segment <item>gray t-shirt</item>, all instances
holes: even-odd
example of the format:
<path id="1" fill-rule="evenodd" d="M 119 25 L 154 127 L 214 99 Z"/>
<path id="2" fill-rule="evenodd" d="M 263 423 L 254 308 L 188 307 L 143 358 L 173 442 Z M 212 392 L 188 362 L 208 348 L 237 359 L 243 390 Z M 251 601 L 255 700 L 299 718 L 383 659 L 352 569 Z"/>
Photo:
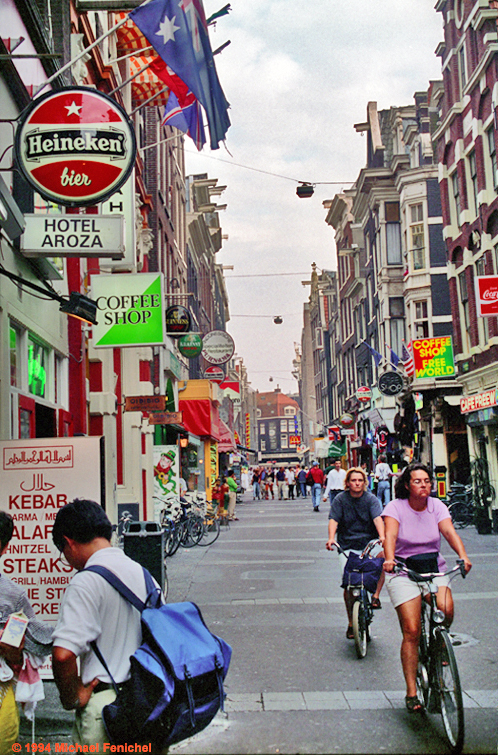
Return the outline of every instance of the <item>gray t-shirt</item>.
<path id="1" fill-rule="evenodd" d="M 364 491 L 360 498 L 353 498 L 348 490 L 338 494 L 334 499 L 330 507 L 329 518 L 335 520 L 338 524 L 336 539 L 343 549 L 363 550 L 370 540 L 379 537 L 373 519 L 382 515 L 383 508 L 377 497 L 368 491 Z"/>

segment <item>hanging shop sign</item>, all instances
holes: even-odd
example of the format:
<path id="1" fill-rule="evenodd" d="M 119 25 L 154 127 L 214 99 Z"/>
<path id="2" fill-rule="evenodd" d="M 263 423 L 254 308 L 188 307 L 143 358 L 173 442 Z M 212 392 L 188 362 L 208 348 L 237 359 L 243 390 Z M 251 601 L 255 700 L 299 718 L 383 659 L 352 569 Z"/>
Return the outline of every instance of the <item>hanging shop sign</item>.
<path id="1" fill-rule="evenodd" d="M 84 87 L 66 87 L 36 98 L 20 117 L 15 139 L 15 154 L 21 170 L 28 183 L 46 199 L 63 205 L 74 206 L 95 205 L 115 193 L 126 180 L 134 166 L 136 154 L 136 141 L 133 126 L 124 109 L 113 99 L 95 89 Z"/>
<path id="2" fill-rule="evenodd" d="M 290 435 L 289 438 L 289 445 L 300 445 L 301 441 L 301 436 L 299 435 Z"/>
<path id="3" fill-rule="evenodd" d="M 412 342 L 413 350 L 415 373 L 415 377 L 419 379 L 441 377 L 451 377 L 455 375 L 455 370 L 452 340 L 451 335 L 437 338 L 415 340 Z"/>
<path id="4" fill-rule="evenodd" d="M 154 425 L 173 425 L 171 424 L 180 425 L 182 422 L 183 416 L 183 412 L 153 412 L 148 415 L 149 424 Z"/>
<path id="5" fill-rule="evenodd" d="M 216 383 L 220 384 L 224 381 L 225 377 L 224 370 L 220 367 L 214 365 L 205 369 L 203 373 L 203 377 L 212 381 Z"/>
<path id="6" fill-rule="evenodd" d="M 370 388 L 365 386 L 362 386 L 357 389 L 356 394 L 357 399 L 362 402 L 366 402 L 370 401 L 372 396 L 372 392 Z"/>
<path id="7" fill-rule="evenodd" d="M 498 276 L 476 276 L 475 280 L 477 315 L 483 317 L 498 316 Z"/>
<path id="8" fill-rule="evenodd" d="M 174 305 L 166 308 L 166 329 L 169 336 L 173 338 L 179 338 L 190 331 L 191 327 L 191 317 L 189 311 L 184 306 L 178 305 Z"/>
<path id="9" fill-rule="evenodd" d="M 124 256 L 118 256 L 101 260 L 100 265 L 101 272 L 109 272 L 117 270 L 124 270 L 136 273 L 137 255 L 137 233 L 135 201 L 135 169 L 133 169 L 125 183 L 119 189 L 103 202 L 99 204 L 99 213 L 103 215 L 111 215 L 122 218 L 124 223 Z M 142 236 L 144 235 L 150 239 L 150 231 L 142 227 L 138 230 Z"/>
<path id="10" fill-rule="evenodd" d="M 96 301 L 98 325 L 92 326 L 93 344 L 96 348 L 154 345 L 163 344 L 165 336 L 164 319 L 163 275 L 159 272 L 121 275 L 93 275 L 91 281 L 91 296 Z"/>
<path id="11" fill-rule="evenodd" d="M 389 371 L 384 373 L 379 377 L 378 386 L 380 393 L 386 396 L 397 396 L 403 389 L 404 384 L 402 376 L 398 373 L 393 371 Z"/>
<path id="12" fill-rule="evenodd" d="M 342 431 L 344 434 L 344 428 L 350 428 L 353 426 L 354 422 L 354 418 L 351 414 L 347 413 L 343 413 L 339 418 L 339 421 L 342 427 Z"/>
<path id="13" fill-rule="evenodd" d="M 166 407 L 166 396 L 156 395 L 150 395 L 146 396 L 131 396 L 125 397 L 124 411 L 164 411 Z"/>
<path id="14" fill-rule="evenodd" d="M 484 392 L 463 397 L 460 400 L 460 407 L 461 413 L 466 413 L 481 410 L 490 407 L 495 407 L 498 403 L 498 388 L 494 388 Z"/>
<path id="15" fill-rule="evenodd" d="M 203 346 L 201 354 L 205 360 L 211 364 L 219 365 L 228 362 L 232 357 L 235 351 L 235 345 L 232 336 L 225 331 L 217 330 L 213 330 L 203 336 Z"/>
<path id="16" fill-rule="evenodd" d="M 189 333 L 182 336 L 178 341 L 178 348 L 181 354 L 190 359 L 197 357 L 201 352 L 203 343 L 202 338 L 199 333 Z"/>
<path id="17" fill-rule="evenodd" d="M 117 216 L 87 215 L 25 215 L 26 227 L 21 239 L 21 249 L 26 257 L 44 257 L 51 256 L 68 257 L 72 256 L 85 257 L 124 257 L 124 218 Z"/>
<path id="18" fill-rule="evenodd" d="M 339 427 L 339 425 L 328 426 L 328 439 L 329 441 L 339 443 L 341 438 L 341 427 Z"/>

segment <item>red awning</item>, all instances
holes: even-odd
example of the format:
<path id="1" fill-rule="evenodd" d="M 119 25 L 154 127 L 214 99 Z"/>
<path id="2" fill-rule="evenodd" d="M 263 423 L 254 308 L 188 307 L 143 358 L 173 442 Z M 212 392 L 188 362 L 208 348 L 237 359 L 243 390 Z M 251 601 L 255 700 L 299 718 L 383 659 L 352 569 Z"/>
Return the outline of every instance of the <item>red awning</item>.
<path id="1" fill-rule="evenodd" d="M 183 412 L 182 424 L 187 428 L 189 432 L 200 437 L 210 437 L 218 441 L 220 436 L 219 423 L 220 421 L 218 409 L 209 399 L 187 400 L 179 399 L 179 410 Z"/>
<path id="2" fill-rule="evenodd" d="M 219 421 L 220 427 L 220 439 L 218 445 L 218 453 L 231 453 L 236 452 L 237 449 L 233 433 L 223 420 L 220 417 Z"/>

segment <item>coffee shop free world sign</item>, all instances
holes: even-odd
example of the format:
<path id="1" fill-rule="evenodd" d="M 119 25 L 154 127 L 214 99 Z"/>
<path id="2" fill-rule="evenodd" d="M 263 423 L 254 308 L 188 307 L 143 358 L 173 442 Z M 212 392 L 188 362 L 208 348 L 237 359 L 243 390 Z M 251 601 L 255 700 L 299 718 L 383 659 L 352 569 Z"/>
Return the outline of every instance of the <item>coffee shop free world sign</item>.
<path id="1" fill-rule="evenodd" d="M 133 127 L 126 113 L 116 101 L 98 91 L 84 87 L 72 87 L 58 90 L 36 98 L 22 114 L 16 133 L 15 151 L 18 164 L 27 181 L 45 198 L 59 204 L 73 206 L 95 205 L 116 192 L 127 179 L 134 165 L 136 154 L 136 141 Z"/>
<path id="2" fill-rule="evenodd" d="M 91 281 L 91 298 L 97 302 L 97 325 L 92 326 L 93 343 L 94 347 L 117 347 L 155 345 L 163 344 L 165 339 L 163 275 L 159 273 L 141 273 L 137 274 L 109 275 L 93 275 Z"/>

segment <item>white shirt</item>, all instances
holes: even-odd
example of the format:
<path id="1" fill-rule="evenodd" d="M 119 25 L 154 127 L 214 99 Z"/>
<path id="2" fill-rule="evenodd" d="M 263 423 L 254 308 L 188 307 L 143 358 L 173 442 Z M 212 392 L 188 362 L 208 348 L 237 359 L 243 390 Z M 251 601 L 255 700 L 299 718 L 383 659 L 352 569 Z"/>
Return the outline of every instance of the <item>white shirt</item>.
<path id="1" fill-rule="evenodd" d="M 116 682 L 121 683 L 130 677 L 130 657 L 142 643 L 140 613 L 129 603 L 100 575 L 90 572 L 77 572 L 66 589 L 61 602 L 59 618 L 53 634 L 54 646 L 63 647 L 80 657 L 82 683 L 87 684 L 96 677 L 105 682 L 111 682 L 109 676 L 90 647 L 90 641 L 95 640 Z M 99 564 L 113 572 L 143 601 L 147 598 L 142 566 L 125 555 L 121 549 L 108 547 L 97 551 L 87 560 L 86 567 Z"/>
<path id="2" fill-rule="evenodd" d="M 287 469 L 286 471 L 285 469 L 285 474 L 286 480 L 288 484 L 293 484 L 295 481 L 295 473 L 293 469 Z"/>
<path id="3" fill-rule="evenodd" d="M 344 481 L 346 477 L 346 471 L 342 468 L 337 471 L 335 467 L 330 470 L 327 476 L 327 481 L 326 488 L 324 492 L 324 497 L 326 497 L 331 490 L 344 490 Z"/>
<path id="4" fill-rule="evenodd" d="M 383 462 L 377 464 L 375 468 L 375 478 L 380 481 L 390 480 L 389 479 L 392 473 L 391 469 L 387 463 Z"/>

